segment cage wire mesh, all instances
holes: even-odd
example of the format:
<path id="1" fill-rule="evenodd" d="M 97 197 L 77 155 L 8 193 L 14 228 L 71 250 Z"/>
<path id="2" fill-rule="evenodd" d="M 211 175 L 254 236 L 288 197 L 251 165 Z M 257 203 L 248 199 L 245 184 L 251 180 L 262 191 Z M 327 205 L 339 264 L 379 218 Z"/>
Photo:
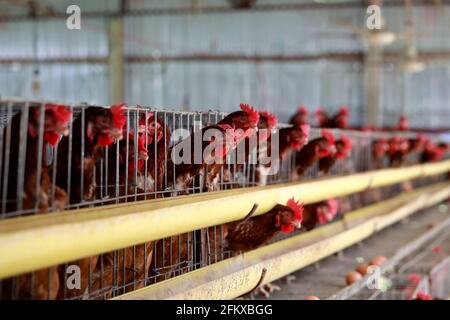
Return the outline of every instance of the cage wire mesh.
<path id="1" fill-rule="evenodd" d="M 99 206 L 124 203 L 212 191 L 285 183 L 299 180 L 292 174 L 298 166 L 295 152 L 291 151 L 284 155 L 275 174 L 263 176 L 258 156 L 250 152 L 244 163 L 237 163 L 235 154 L 226 154 L 225 163 L 218 168 L 207 165 L 193 176 L 179 189 L 180 165 L 174 163 L 170 155 L 174 147 L 206 126 L 215 125 L 227 115 L 218 111 L 202 112 L 169 111 L 140 106 L 124 106 L 124 117 L 120 131 L 115 125 L 113 107 L 74 104 L 69 106 L 47 101 L 32 101 L 19 98 L 0 98 L 0 219 L 6 219 L 14 217 Z M 2 299 L 106 299 L 150 285 L 225 259 L 237 253 L 227 250 L 226 227 L 214 226 L 70 262 L 1 281 L 0 294 Z M 332 129 L 337 139 L 346 136 L 351 140 L 353 147 L 350 155 L 336 161 L 327 174 L 332 177 L 382 168 L 388 165 L 386 157 L 374 159 L 373 145 L 380 139 L 391 139 L 394 135 L 412 139 L 418 135 L 410 132 L 369 132 Z M 375 190 L 369 190 L 340 198 L 340 214 L 393 196 L 408 188 L 400 184 Z M 83 275 L 79 289 L 69 291 L 66 284 L 73 266 L 78 266 Z M 315 163 L 303 173 L 300 181 L 322 177 Z M 51 110 L 61 106 L 69 110 L 66 119 L 59 119 Z M 446 177 L 414 180 L 414 186 L 435 182 Z M 311 128 L 309 142 L 321 136 L 321 129 Z M 407 158 L 405 164 L 417 163 L 417 154 L 415 160 Z M 279 128 L 289 128 L 289 125 L 280 124 Z M 287 236 L 279 236 L 272 241 L 277 241 Z"/>
<path id="2" fill-rule="evenodd" d="M 351 300 L 413 300 L 417 298 L 418 293 L 426 293 L 431 295 L 435 299 L 447 299 L 450 294 L 450 270 L 449 266 L 450 258 L 450 233 L 445 230 L 432 239 L 410 252 L 380 277 L 378 288 L 371 288 L 367 285 L 361 286 L 359 290 L 345 297 Z"/>

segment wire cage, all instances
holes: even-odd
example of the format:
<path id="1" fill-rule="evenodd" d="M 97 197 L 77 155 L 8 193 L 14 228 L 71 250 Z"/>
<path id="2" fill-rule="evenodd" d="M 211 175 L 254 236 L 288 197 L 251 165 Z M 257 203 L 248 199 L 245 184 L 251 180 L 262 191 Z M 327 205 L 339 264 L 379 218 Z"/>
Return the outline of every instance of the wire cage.
<path id="1" fill-rule="evenodd" d="M 444 299 L 448 299 L 450 296 L 450 255 L 440 263 L 432 268 L 429 275 L 430 281 L 430 292 L 433 297 L 438 297 Z"/>
<path id="2" fill-rule="evenodd" d="M 428 294 L 434 299 L 446 299 L 450 293 L 450 278 L 449 273 L 450 251 L 449 234 L 448 230 L 444 230 L 431 239 L 410 251 L 406 254 L 394 265 L 387 268 L 378 280 L 378 286 L 373 285 L 373 276 L 370 278 L 364 278 L 365 283 L 361 283 L 356 289 L 344 293 L 340 298 L 355 300 L 412 300 L 416 299 L 419 292 Z"/>
<path id="3" fill-rule="evenodd" d="M 170 111 L 141 106 L 93 106 L 86 104 L 67 105 L 44 101 L 34 101 L 18 98 L 0 98 L 0 219 L 106 205 L 146 200 L 212 191 L 268 185 L 316 178 L 324 175 L 315 164 L 308 168 L 300 178 L 292 174 L 298 166 L 296 152 L 290 151 L 282 157 L 278 171 L 262 179 L 257 155 L 249 154 L 244 163 L 239 163 L 235 153 L 227 153 L 223 165 L 199 166 L 186 182 L 184 168 L 173 161 L 172 150 L 205 127 L 216 124 L 227 115 L 218 111 L 200 112 Z M 226 226 L 211 227 L 86 258 L 0 281 L 0 294 L 2 299 L 106 299 L 156 283 L 225 259 L 235 254 L 226 248 Z M 380 139 L 389 139 L 393 136 L 416 137 L 415 133 L 371 132 L 332 129 L 337 140 L 346 135 L 352 142 L 352 151 L 347 157 L 337 160 L 326 174 L 332 176 L 363 172 L 387 166 L 387 158 L 374 160 L 373 145 Z M 340 198 L 340 214 L 395 195 L 405 189 L 400 185 L 383 188 L 379 194 L 367 191 Z M 68 289 L 74 267 L 83 275 L 77 289 Z M 321 129 L 311 128 L 309 142 L 321 136 Z M 272 241 L 278 241 L 284 237 L 280 236 Z M 279 128 L 291 127 L 281 124 Z"/>

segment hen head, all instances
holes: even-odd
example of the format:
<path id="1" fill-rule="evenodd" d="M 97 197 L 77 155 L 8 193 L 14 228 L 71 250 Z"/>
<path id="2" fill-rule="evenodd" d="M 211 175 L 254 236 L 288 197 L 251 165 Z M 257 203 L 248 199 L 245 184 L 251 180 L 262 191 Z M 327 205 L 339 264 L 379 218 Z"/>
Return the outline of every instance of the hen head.
<path id="1" fill-rule="evenodd" d="M 255 133 L 258 125 L 260 116 L 258 111 L 257 111 L 252 107 L 248 104 L 240 104 L 241 111 L 237 111 L 230 114 L 221 121 L 219 123 L 223 124 L 227 124 L 231 126 L 236 130 L 239 129 L 243 130 L 247 137 Z"/>
<path id="2" fill-rule="evenodd" d="M 389 147 L 389 153 L 392 154 L 399 152 L 403 154 L 408 152 L 409 148 L 409 142 L 407 138 L 401 137 L 393 137 L 390 142 Z"/>
<path id="3" fill-rule="evenodd" d="M 44 134 L 43 138 L 45 143 L 55 146 L 58 142 L 61 137 L 69 135 L 69 125 L 72 115 L 71 110 L 66 106 L 62 105 L 50 104 L 50 103 L 45 105 Z M 33 107 L 28 129 L 29 133 L 32 137 L 37 137 L 39 133 L 40 108 L 34 108 Z"/>
<path id="4" fill-rule="evenodd" d="M 316 153 L 320 158 L 327 157 L 331 155 L 336 153 L 335 138 L 333 132 L 327 129 L 323 129 L 322 132 L 322 139 L 320 139 L 316 146 L 315 151 Z"/>
<path id="5" fill-rule="evenodd" d="M 260 141 L 263 140 L 263 141 L 267 140 L 272 130 L 276 129 L 278 122 L 278 118 L 273 114 L 268 112 L 262 111 L 259 114 L 258 130 L 261 130 L 259 134 Z"/>
<path id="6" fill-rule="evenodd" d="M 297 110 L 297 112 L 292 121 L 291 120 L 292 124 L 299 126 L 303 124 L 307 124 L 308 122 L 308 111 L 305 106 L 301 105 Z"/>
<path id="7" fill-rule="evenodd" d="M 314 117 L 318 125 L 321 127 L 327 122 L 328 118 L 328 114 L 320 107 L 318 107 L 314 114 Z"/>
<path id="8" fill-rule="evenodd" d="M 300 115 L 304 116 L 308 116 L 308 112 L 307 108 L 303 105 L 302 105 L 298 108 L 297 113 Z"/>
<path id="9" fill-rule="evenodd" d="M 339 140 L 337 141 L 336 142 L 336 151 L 337 149 L 336 156 L 338 158 L 346 158 L 349 154 L 352 149 L 352 144 L 351 140 L 347 136 L 341 135 Z"/>
<path id="10" fill-rule="evenodd" d="M 89 140 L 93 141 L 97 136 L 97 145 L 101 147 L 105 147 L 111 145 L 115 141 L 120 141 L 123 137 L 123 129 L 126 123 L 125 108 L 124 110 L 125 104 L 117 104 L 119 105 L 114 105 L 107 109 L 106 108 L 97 113 L 92 117 L 88 120 L 87 129 L 87 136 Z"/>
<path id="11" fill-rule="evenodd" d="M 397 124 L 397 129 L 401 131 L 405 131 L 409 130 L 409 122 L 408 118 L 404 115 L 402 115 L 401 117 L 400 115 L 398 126 Z"/>
<path id="12" fill-rule="evenodd" d="M 280 210 L 277 214 L 275 220 L 275 226 L 280 229 L 283 233 L 287 233 L 287 234 L 291 233 L 297 229 L 301 229 L 301 224 L 303 220 L 303 204 L 296 202 L 294 198 L 290 198 L 284 208 L 284 210 Z"/>
<path id="13" fill-rule="evenodd" d="M 390 147 L 388 141 L 385 139 L 379 139 L 375 141 L 372 148 L 374 156 L 378 157 L 382 156 L 387 152 L 388 152 Z"/>
<path id="14" fill-rule="evenodd" d="M 336 121 L 336 125 L 338 128 L 345 129 L 348 125 L 348 123 L 349 111 L 347 106 L 341 106 L 341 107 L 335 119 Z"/>
<path id="15" fill-rule="evenodd" d="M 427 138 L 423 133 L 419 133 L 416 138 L 417 139 L 412 140 L 410 147 L 411 151 L 419 151 L 424 149 L 427 139 Z"/>
<path id="16" fill-rule="evenodd" d="M 265 111 L 261 111 L 260 110 L 259 115 L 258 129 L 270 129 L 268 130 L 274 129 L 276 128 L 278 123 L 278 118 L 273 114 Z"/>
<path id="17" fill-rule="evenodd" d="M 142 133 L 147 132 L 147 144 L 150 144 L 156 139 L 157 144 L 163 137 L 164 135 L 164 127 L 155 117 L 154 113 L 149 113 L 146 115 L 144 114 L 141 118 L 139 124 L 139 132 Z M 144 143 L 145 141 L 145 135 L 143 135 L 144 137 Z"/>
<path id="18" fill-rule="evenodd" d="M 316 210 L 317 220 L 319 224 L 323 224 L 328 222 L 334 219 L 334 218 L 337 214 L 339 207 L 339 201 L 333 198 L 326 201 L 322 204 L 318 206 Z"/>
<path id="19" fill-rule="evenodd" d="M 310 129 L 310 125 L 306 124 L 300 125 L 302 126 L 292 128 L 292 129 L 287 137 L 287 140 L 289 144 L 289 147 L 294 150 L 298 150 L 299 149 L 308 143 L 309 139 Z"/>

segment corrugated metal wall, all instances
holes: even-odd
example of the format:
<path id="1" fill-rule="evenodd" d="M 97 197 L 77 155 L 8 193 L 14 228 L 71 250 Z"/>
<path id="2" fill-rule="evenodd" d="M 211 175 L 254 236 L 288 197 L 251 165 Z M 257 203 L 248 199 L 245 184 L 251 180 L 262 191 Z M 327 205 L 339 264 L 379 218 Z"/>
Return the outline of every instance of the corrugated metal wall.
<path id="1" fill-rule="evenodd" d="M 362 68 L 358 62 L 341 62 L 320 60 L 304 62 L 254 62 L 242 61 L 193 61 L 131 62 L 126 65 L 126 102 L 190 110 L 218 109 L 228 111 L 234 110 L 242 100 L 277 112 L 285 120 L 300 103 L 314 108 L 320 105 L 333 110 L 342 104 L 348 104 L 352 112 L 352 123 L 357 124 L 363 120 L 363 107 Z M 246 11 L 215 14 L 143 16 L 130 16 L 125 18 L 125 52 L 127 56 L 184 56 L 196 54 L 283 55 L 317 54 L 331 52 L 354 52 L 363 50 L 362 46 L 343 29 L 336 27 L 336 21 L 349 20 L 361 26 L 365 18 L 363 9 L 344 9 L 285 11 Z M 0 60 L 24 58 L 106 58 L 108 53 L 108 18 L 86 18 L 82 20 L 82 31 L 70 31 L 65 28 L 65 21 L 61 19 L 5 22 L 0 25 Z M 0 63 L 0 95 L 38 96 L 67 101 L 87 101 L 93 103 L 109 103 L 108 66 L 104 63 L 66 63 L 36 64 Z M 384 124 L 391 124 L 403 110 L 411 115 L 413 124 L 420 126 L 446 126 L 450 115 L 448 88 L 450 81 L 450 64 L 431 64 L 423 73 L 403 75 L 390 64 L 384 68 L 383 105 Z M 438 11 L 420 7 L 414 11 L 418 30 L 423 31 L 438 31 L 433 37 L 418 39 L 419 48 L 425 50 L 450 50 L 450 9 L 446 6 Z M 91 11 L 115 11 L 118 7 L 118 1 L 52 1 L 42 1 L 62 10 L 69 4 L 79 4 L 83 13 Z M 148 1 L 130 1 L 130 10 L 158 8 L 188 7 L 192 1 L 182 0 Z M 390 30 L 399 31 L 403 29 L 405 18 L 403 8 L 389 8 L 384 11 Z M 225 0 L 200 1 L 201 5 L 227 6 Z M 38 77 L 41 89 L 39 93 L 33 91 L 33 78 Z M 335 38 L 322 36 L 326 32 L 340 32 Z M 260 0 L 259 4 L 274 3 L 278 1 Z M 299 3 L 294 0 L 283 0 L 282 3 Z M 391 49 L 400 48 L 402 44 L 394 44 Z M 37 69 L 40 75 L 33 75 Z"/>

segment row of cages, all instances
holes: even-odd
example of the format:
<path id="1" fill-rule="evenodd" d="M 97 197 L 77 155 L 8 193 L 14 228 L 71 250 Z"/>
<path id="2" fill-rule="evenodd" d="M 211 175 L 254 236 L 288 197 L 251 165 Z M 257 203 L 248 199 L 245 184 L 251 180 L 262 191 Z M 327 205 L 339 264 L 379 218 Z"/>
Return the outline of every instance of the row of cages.
<path id="1" fill-rule="evenodd" d="M 222 129 L 221 124 L 229 120 L 231 116 L 216 111 L 204 112 L 187 112 L 162 110 L 141 106 L 117 106 L 64 105 L 51 102 L 1 98 L 0 104 L 0 175 L 1 219 L 60 211 L 231 189 L 309 180 L 319 177 L 350 174 L 395 166 L 423 163 L 425 148 L 414 150 L 404 156 L 401 164 L 394 162 L 387 149 L 379 149 L 380 142 L 393 141 L 399 137 L 411 141 L 423 139 L 417 133 L 390 131 L 364 131 L 336 129 L 308 128 L 308 138 L 303 145 L 294 144 L 284 147 L 282 142 L 299 137 L 299 129 L 289 124 L 280 124 L 270 130 L 269 147 L 276 139 L 282 152 L 275 158 L 279 170 L 264 177 L 258 158 L 248 147 L 242 149 L 245 155 L 243 163 L 237 160 L 238 156 L 231 154 L 228 144 L 215 155 L 224 161 L 218 164 L 202 162 L 198 165 L 176 164 L 171 155 L 176 147 L 185 142 L 195 150 L 194 142 L 189 139 L 206 127 Z M 0 281 L 0 299 L 107 299 L 151 285 L 226 259 L 240 253 L 230 249 L 227 243 L 227 225 L 220 225 L 85 258 Z M 408 190 L 448 179 L 445 174 L 362 192 L 333 200 L 331 219 L 320 222 L 324 224 L 340 218 L 344 213 L 396 195 Z M 325 170 L 320 160 L 298 170 L 303 164 L 301 151 L 331 133 L 336 145 L 344 140 L 350 140 L 351 151 L 333 160 Z M 70 276 L 75 265 L 81 271 L 81 283 L 74 289 L 69 289 Z M 277 241 L 306 231 L 302 230 L 276 236 L 270 242 Z M 245 109 L 235 112 L 239 120 L 254 109 Z M 244 133 L 233 140 L 248 143 L 249 136 Z M 426 137 L 438 145 L 437 136 L 430 134 Z M 199 150 L 204 151 L 206 141 L 201 141 Z M 331 207 L 330 201 L 326 201 L 318 205 Z"/>
<path id="2" fill-rule="evenodd" d="M 360 290 L 351 295 L 348 299 L 355 300 L 447 300 L 450 296 L 450 234 L 448 230 L 444 230 L 430 242 L 423 245 L 409 254 L 398 263 L 393 269 L 388 271 L 380 277 L 376 287 L 370 288 L 366 285 Z"/>

